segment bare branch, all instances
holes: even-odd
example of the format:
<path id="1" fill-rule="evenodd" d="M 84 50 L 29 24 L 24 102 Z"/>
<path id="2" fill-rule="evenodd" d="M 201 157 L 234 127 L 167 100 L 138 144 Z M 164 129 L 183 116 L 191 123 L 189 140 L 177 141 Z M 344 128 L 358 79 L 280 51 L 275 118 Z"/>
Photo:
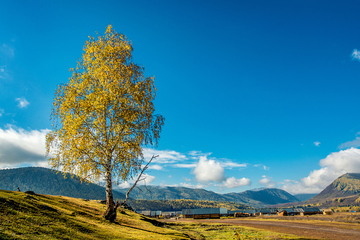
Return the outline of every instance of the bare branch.
<path id="1" fill-rule="evenodd" d="M 139 181 L 144 180 L 146 179 L 140 179 L 145 170 L 147 169 L 149 164 L 151 163 L 153 159 L 157 158 L 160 155 L 153 155 L 149 161 L 143 168 L 140 173 L 137 179 L 134 183 L 132 187 L 127 191 L 125 200 L 124 201 L 122 204 L 123 205 L 125 205 L 129 197 L 130 192 L 134 189 Z M 148 190 L 147 187 L 146 189 Z"/>

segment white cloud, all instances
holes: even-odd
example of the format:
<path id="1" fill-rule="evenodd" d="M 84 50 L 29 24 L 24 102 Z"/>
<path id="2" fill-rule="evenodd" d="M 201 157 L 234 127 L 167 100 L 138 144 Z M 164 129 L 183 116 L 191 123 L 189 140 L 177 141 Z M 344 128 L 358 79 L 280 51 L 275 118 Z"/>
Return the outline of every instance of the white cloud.
<path id="1" fill-rule="evenodd" d="M 139 181 L 137 184 L 137 186 L 144 185 L 148 185 L 156 179 L 156 177 L 145 173 L 141 176 L 141 179 L 145 178 L 144 179 L 143 181 Z M 125 188 L 129 188 L 133 185 L 135 181 L 138 177 L 139 175 L 136 176 L 131 179 L 132 180 L 126 181 L 120 184 L 113 188 L 121 188 L 121 189 Z"/>
<path id="2" fill-rule="evenodd" d="M 317 142 L 314 142 L 314 145 L 317 147 L 319 147 L 321 143 L 319 141 L 315 141 Z"/>
<path id="3" fill-rule="evenodd" d="M 154 164 L 156 165 L 151 165 L 151 163 L 148 167 L 148 169 L 158 170 L 162 170 L 164 168 L 162 166 L 158 165 Z"/>
<path id="4" fill-rule="evenodd" d="M 4 111 L 5 110 L 0 108 L 0 117 L 3 115 Z"/>
<path id="5" fill-rule="evenodd" d="M 186 160 L 187 158 L 185 155 L 175 151 L 171 150 L 158 150 L 150 148 L 144 148 L 143 153 L 145 159 L 149 159 L 150 160 L 153 155 L 157 155 L 160 156 L 156 158 L 151 162 L 155 163 L 164 164 L 169 163 L 173 163 Z"/>
<path id="6" fill-rule="evenodd" d="M 14 100 L 18 101 L 18 107 L 21 108 L 26 108 L 30 103 L 24 98 L 17 98 Z"/>
<path id="7" fill-rule="evenodd" d="M 251 183 L 250 179 L 246 178 L 236 179 L 235 177 L 232 177 L 228 178 L 220 185 L 227 188 L 232 188 L 246 186 L 251 185 Z"/>
<path id="8" fill-rule="evenodd" d="M 242 164 L 236 163 L 229 161 L 225 162 L 222 162 L 221 165 L 223 168 L 229 168 L 229 169 L 238 167 L 239 168 L 243 168 L 247 167 L 247 164 L 243 163 Z"/>
<path id="9" fill-rule="evenodd" d="M 356 49 L 354 49 L 351 55 L 352 59 L 355 60 L 359 60 L 360 62 L 360 51 L 359 51 Z"/>
<path id="10" fill-rule="evenodd" d="M 208 182 L 212 181 L 216 182 L 220 182 L 224 180 L 224 169 L 219 162 L 217 162 L 214 160 L 208 160 L 206 156 L 201 156 L 193 172 L 194 173 L 197 180 L 201 182 Z"/>
<path id="11" fill-rule="evenodd" d="M 47 166 L 47 161 L 45 158 L 45 136 L 49 130 L 46 129 L 42 130 L 33 130 L 27 131 L 23 129 L 11 126 L 7 129 L 0 129 L 0 167 L 8 166 L 15 167 L 22 164 L 28 164 L 34 166 Z"/>
<path id="12" fill-rule="evenodd" d="M 284 182 L 282 189 L 283 189 L 291 193 L 318 193 L 321 191 L 337 178 L 346 173 L 353 173 L 360 172 L 360 149 L 354 148 L 343 150 L 329 154 L 326 158 L 320 160 L 320 164 L 321 168 L 317 170 L 313 170 L 307 177 L 303 178 L 299 181 L 293 182 Z"/>
<path id="13" fill-rule="evenodd" d="M 272 178 L 270 178 L 265 175 L 264 176 L 263 174 L 262 179 L 259 180 L 259 183 L 264 186 L 268 188 L 274 188 L 276 185 L 275 181 L 272 180 Z"/>
<path id="14" fill-rule="evenodd" d="M 173 167 L 180 168 L 194 168 L 198 165 L 195 163 L 191 163 L 193 164 L 176 164 L 172 165 Z"/>
<path id="15" fill-rule="evenodd" d="M 197 159 L 202 156 L 208 156 L 212 154 L 211 152 L 207 153 L 204 153 L 200 151 L 190 151 L 191 152 L 188 152 L 189 157 L 190 155 L 190 159 Z"/>

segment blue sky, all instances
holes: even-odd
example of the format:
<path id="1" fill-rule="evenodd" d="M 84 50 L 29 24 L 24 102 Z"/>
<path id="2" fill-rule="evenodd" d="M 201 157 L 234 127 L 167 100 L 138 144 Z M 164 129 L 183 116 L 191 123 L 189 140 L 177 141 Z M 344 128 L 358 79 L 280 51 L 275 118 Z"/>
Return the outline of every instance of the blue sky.
<path id="1" fill-rule="evenodd" d="M 360 172 L 360 60 L 359 6 L 360 1 L 263 1 L 131 1 L 73 1 L 5 1 L 0 6 L 0 168 L 27 166 L 46 166 L 44 155 L 44 135 L 51 127 L 50 114 L 55 88 L 70 77 L 69 68 L 75 67 L 88 36 L 104 33 L 108 24 L 132 41 L 134 62 L 144 66 L 146 76 L 155 76 L 155 83 L 158 90 L 155 103 L 156 111 L 166 118 L 158 148 L 147 147 L 144 153 L 148 158 L 152 153 L 160 155 L 148 171 L 148 184 L 199 187 L 218 192 L 237 192 L 260 187 L 278 187 L 293 193 L 315 193 L 321 190 L 342 174 L 348 172 Z"/>

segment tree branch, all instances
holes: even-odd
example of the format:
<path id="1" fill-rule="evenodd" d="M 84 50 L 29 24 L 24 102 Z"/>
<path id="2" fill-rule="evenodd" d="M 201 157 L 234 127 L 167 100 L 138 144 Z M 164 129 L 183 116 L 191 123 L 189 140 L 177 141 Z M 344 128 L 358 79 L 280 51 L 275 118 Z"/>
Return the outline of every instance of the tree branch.
<path id="1" fill-rule="evenodd" d="M 145 179 L 140 179 L 145 170 L 147 169 L 149 164 L 150 164 L 152 160 L 158 157 L 160 155 L 153 155 L 149 161 L 144 167 L 141 171 L 137 179 L 129 190 L 127 191 L 125 200 L 123 201 L 122 205 L 125 205 L 129 197 L 130 192 L 134 189 L 139 181 L 143 180 Z"/>

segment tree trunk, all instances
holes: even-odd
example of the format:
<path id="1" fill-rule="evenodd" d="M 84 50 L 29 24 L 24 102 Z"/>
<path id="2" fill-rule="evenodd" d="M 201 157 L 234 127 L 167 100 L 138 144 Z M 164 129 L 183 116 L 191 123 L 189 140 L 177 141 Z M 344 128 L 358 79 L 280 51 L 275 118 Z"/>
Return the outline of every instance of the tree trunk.
<path id="1" fill-rule="evenodd" d="M 111 221 L 109 222 L 114 222 L 116 218 L 116 213 L 117 207 L 114 202 L 112 188 L 112 180 L 111 171 L 107 171 L 106 174 L 105 179 L 106 177 L 106 210 L 103 216 L 105 219 Z"/>

